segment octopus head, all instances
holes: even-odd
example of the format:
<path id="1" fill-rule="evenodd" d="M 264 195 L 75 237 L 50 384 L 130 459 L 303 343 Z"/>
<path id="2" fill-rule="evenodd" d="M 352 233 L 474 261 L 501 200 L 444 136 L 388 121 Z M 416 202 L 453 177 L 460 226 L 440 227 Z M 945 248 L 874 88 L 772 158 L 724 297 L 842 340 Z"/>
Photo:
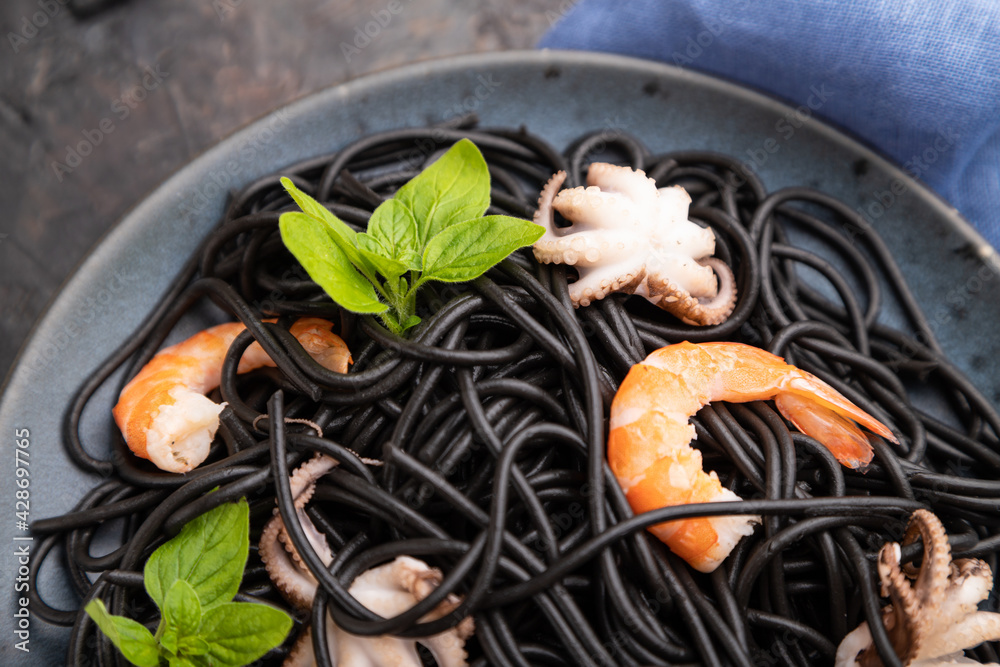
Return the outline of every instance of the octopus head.
<path id="1" fill-rule="evenodd" d="M 655 182 L 641 171 L 605 163 L 593 163 L 588 169 L 587 186 L 561 190 L 566 172 L 555 173 L 542 191 L 534 221 L 546 229 L 545 233 L 532 247 L 539 262 L 567 264 L 576 267 L 580 278 L 568 288 L 574 306 L 585 306 L 614 292 L 639 295 L 690 324 L 709 325 L 724 322 L 736 305 L 736 292 L 733 274 L 728 265 L 714 257 L 715 237 L 713 231 L 687 220 L 691 197 L 679 186 L 657 189 Z M 572 224 L 566 227 L 556 227 L 554 219 L 556 211 Z"/>

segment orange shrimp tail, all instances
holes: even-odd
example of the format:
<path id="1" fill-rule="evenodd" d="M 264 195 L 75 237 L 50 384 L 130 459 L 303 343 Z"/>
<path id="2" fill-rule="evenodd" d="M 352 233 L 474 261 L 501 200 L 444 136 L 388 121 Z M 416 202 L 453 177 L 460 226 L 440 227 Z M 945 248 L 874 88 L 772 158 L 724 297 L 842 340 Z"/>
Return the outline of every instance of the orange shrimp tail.
<path id="1" fill-rule="evenodd" d="M 842 395 L 817 377 L 804 371 L 799 371 L 802 377 L 791 380 L 786 390 L 796 394 L 804 400 L 824 407 L 836 413 L 842 417 L 852 420 L 876 434 L 894 443 L 899 444 L 898 440 L 888 427 L 852 403 Z"/>
<path id="2" fill-rule="evenodd" d="M 805 371 L 794 369 L 780 391 L 775 396 L 775 402 L 780 412 L 802 432 L 816 439 L 829 449 L 841 464 L 853 469 L 859 469 L 868 465 L 873 457 L 873 450 L 866 435 L 859 428 L 858 423 L 881 437 L 898 444 L 898 440 L 889 428 L 850 401 L 819 378 Z"/>
<path id="3" fill-rule="evenodd" d="M 781 413 L 794 424 L 797 429 L 821 442 L 835 457 L 841 464 L 853 469 L 863 468 L 871 462 L 874 452 L 866 436 L 855 423 L 816 402 L 791 393 L 776 395 L 775 403 Z"/>
<path id="4" fill-rule="evenodd" d="M 292 335 L 296 337 L 305 350 L 321 365 L 329 370 L 340 373 L 347 373 L 348 367 L 353 361 L 346 344 L 341 338 L 332 332 L 333 325 L 329 321 L 318 318 L 301 318 L 292 324 L 289 330 Z"/>
<path id="5" fill-rule="evenodd" d="M 764 350 L 747 345 L 730 343 L 705 343 L 697 347 L 711 354 L 718 368 L 727 368 L 713 383 L 712 400 L 743 401 L 766 399 L 773 397 L 781 413 L 801 431 L 823 443 L 843 465 L 856 469 L 866 466 L 873 459 L 873 451 L 866 436 L 854 422 L 893 442 L 899 443 L 889 428 L 852 403 L 832 387 L 816 376 L 785 363 L 783 359 Z"/>

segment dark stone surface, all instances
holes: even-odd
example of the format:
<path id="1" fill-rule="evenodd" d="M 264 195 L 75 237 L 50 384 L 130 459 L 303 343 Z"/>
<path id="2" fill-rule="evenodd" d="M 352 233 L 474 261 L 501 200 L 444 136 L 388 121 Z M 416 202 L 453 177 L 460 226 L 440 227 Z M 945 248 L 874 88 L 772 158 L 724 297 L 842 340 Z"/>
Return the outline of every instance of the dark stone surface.
<path id="1" fill-rule="evenodd" d="M 711 149 L 738 156 L 762 146 L 789 108 L 743 89 L 667 66 L 606 55 L 537 51 L 468 58 L 402 69 L 310 97 L 222 143 L 165 184 L 115 228 L 62 293 L 29 346 L 8 390 L 0 398 L 0 434 L 30 430 L 31 451 L 42 454 L 31 461 L 31 518 L 51 517 L 64 513 L 99 480 L 59 454 L 64 409 L 77 386 L 127 338 L 203 235 L 215 224 L 223 206 L 223 195 L 213 181 L 239 155 L 241 168 L 234 178 L 240 185 L 295 161 L 342 146 L 360 133 L 447 119 L 449 106 L 468 97 L 470 91 L 488 80 L 498 93 L 484 96 L 476 109 L 486 127 L 524 125 L 560 149 L 593 128 L 641 136 L 654 153 L 678 148 Z M 940 304 L 928 312 L 948 353 L 994 401 L 1000 393 L 1000 377 L 989 366 L 998 356 L 996 332 L 1000 327 L 1000 310 L 980 305 L 1000 303 L 1000 283 L 980 274 L 981 259 L 955 212 L 913 183 L 879 221 L 879 228 L 922 303 L 943 304 L 957 296 L 965 300 L 965 311 L 950 313 Z M 806 124 L 757 173 L 771 189 L 803 182 L 821 182 L 830 194 L 851 204 L 860 203 L 874 185 L 906 177 L 877 156 L 819 123 Z M 105 409 L 112 404 L 122 369 L 94 395 L 81 421 L 80 435 L 87 451 L 103 460 L 109 458 L 113 425 Z M 0 642 L 0 664 L 60 664 L 70 630 L 36 621 L 31 627 L 32 652 L 28 660 L 9 642 Z M 66 571 L 54 556 L 43 568 L 37 587 L 44 600 L 68 610 L 77 603 Z M 14 580 L 19 557 L 12 546 L 0 555 L 0 608 L 17 608 Z M 172 334 L 178 341 L 220 317 L 210 310 L 188 313 Z M 0 543 L 15 544 L 23 532 L 12 519 L 0 525 Z M 0 475 L 0 497 L 14 497 L 16 477 Z M 896 309 L 887 303 L 881 321 L 906 328 Z M 13 636 L 14 615 L 0 615 L 0 638 Z M 943 414 L 931 396 L 915 396 L 930 414 Z M 206 192 L 211 185 L 216 191 L 194 206 L 190 193 Z M 251 144 L 269 146 L 244 158 L 243 149 Z M 869 162 L 868 170 L 853 169 L 860 159 Z"/>
<path id="2" fill-rule="evenodd" d="M 37 317 L 88 251 L 117 220 L 167 177 L 223 137 L 291 101 L 358 76 L 412 62 L 465 53 L 530 47 L 569 4 L 566 0 L 290 0 L 278 3 L 261 0 L 154 0 L 115 3 L 48 0 L 11 0 L 0 4 L 0 156 L 0 378 L 4 377 Z M 98 11 L 81 19 L 70 9 Z"/>

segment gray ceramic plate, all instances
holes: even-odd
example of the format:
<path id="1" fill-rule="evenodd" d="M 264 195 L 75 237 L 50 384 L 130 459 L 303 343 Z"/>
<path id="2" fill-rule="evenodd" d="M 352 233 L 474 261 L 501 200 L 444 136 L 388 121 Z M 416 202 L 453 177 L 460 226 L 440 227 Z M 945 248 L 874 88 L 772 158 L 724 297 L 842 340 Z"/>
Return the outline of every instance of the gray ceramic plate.
<path id="1" fill-rule="evenodd" d="M 797 127 L 782 120 L 795 111 L 766 97 L 728 83 L 664 65 L 608 55 L 541 51 L 480 55 L 416 65 L 368 77 L 318 93 L 273 114 L 229 138 L 186 167 L 144 200 L 96 247 L 41 320 L 9 376 L 0 404 L 0 436 L 7 461 L 0 485 L 10 513 L 0 528 L 0 586 L 5 607 L 0 617 L 0 664 L 56 664 L 63 661 L 68 632 L 29 618 L 30 655 L 16 650 L 12 612 L 18 608 L 16 549 L 37 543 L 16 540 L 28 534 L 16 527 L 14 457 L 16 430 L 29 431 L 31 520 L 59 514 L 70 508 L 98 480 L 73 468 L 60 448 L 63 413 L 76 386 L 130 335 L 189 254 L 222 214 L 226 191 L 299 160 L 335 150 L 367 133 L 406 126 L 421 126 L 475 111 L 484 126 L 523 126 L 561 148 L 586 131 L 625 132 L 642 138 L 653 150 L 712 149 L 752 162 L 770 190 L 794 184 L 815 186 L 866 212 L 893 251 L 949 354 L 995 402 L 1000 394 L 1000 378 L 996 374 L 1000 325 L 1000 278 L 996 253 L 951 208 L 867 148 L 813 119 Z M 56 605 L 74 606 L 55 567 L 43 572 L 43 594 Z M 106 443 L 111 420 L 104 414 L 88 414 L 84 427 L 88 443 Z M 104 392 L 93 403 L 110 407 L 113 398 Z"/>

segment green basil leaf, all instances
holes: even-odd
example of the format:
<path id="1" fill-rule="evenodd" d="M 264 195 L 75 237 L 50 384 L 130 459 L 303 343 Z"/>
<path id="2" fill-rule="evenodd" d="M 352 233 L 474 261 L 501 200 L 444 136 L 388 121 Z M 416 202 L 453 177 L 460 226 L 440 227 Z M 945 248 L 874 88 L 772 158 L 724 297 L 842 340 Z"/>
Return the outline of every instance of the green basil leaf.
<path id="1" fill-rule="evenodd" d="M 358 249 L 367 251 L 374 254 L 378 254 L 387 257 L 393 257 L 383 245 L 379 239 L 367 233 L 358 233 L 356 237 Z"/>
<path id="2" fill-rule="evenodd" d="M 395 280 L 401 275 L 409 270 L 407 265 L 394 259 L 390 259 L 381 255 L 359 248 L 359 252 L 365 257 L 378 273 L 390 280 Z"/>
<path id="3" fill-rule="evenodd" d="M 421 318 L 415 315 L 411 315 L 401 326 L 403 331 L 404 331 L 417 325 L 421 322 Z"/>
<path id="4" fill-rule="evenodd" d="M 357 251 L 357 234 L 354 230 L 335 215 L 307 194 L 298 189 L 288 178 L 281 178 L 282 184 L 306 215 L 323 223 L 331 239 L 353 264 L 364 273 L 374 276 L 374 268 Z"/>
<path id="5" fill-rule="evenodd" d="M 237 503 L 225 503 L 194 519 L 186 524 L 178 535 L 161 546 L 151 555 L 144 569 L 146 591 L 160 608 L 164 609 L 167 594 L 178 580 L 185 580 L 195 592 L 202 608 L 206 610 L 233 599 L 241 582 L 249 548 L 249 512 L 246 500 L 242 499 Z"/>
<path id="6" fill-rule="evenodd" d="M 462 139 L 431 165 L 400 188 L 393 197 L 406 206 L 413 215 L 417 228 L 419 249 L 444 229 L 457 223 L 482 216 L 490 202 L 490 179 L 486 163 L 478 148 L 469 139 Z"/>
<path id="7" fill-rule="evenodd" d="M 202 610 L 199 598 L 193 587 L 186 581 L 178 578 L 167 592 L 162 610 L 163 617 L 166 624 L 175 628 L 180 636 L 186 636 L 196 634 L 201 622 Z"/>
<path id="8" fill-rule="evenodd" d="M 193 656 L 205 655 L 209 650 L 209 645 L 201 636 L 187 636 L 180 639 L 178 643 L 178 652 L 184 655 Z"/>
<path id="9" fill-rule="evenodd" d="M 367 229 L 368 234 L 377 239 L 385 250 L 386 256 L 398 260 L 402 260 L 406 257 L 418 256 L 421 248 L 419 244 L 417 226 L 412 212 L 403 202 L 397 199 L 389 199 L 378 206 L 373 213 L 369 221 Z"/>
<path id="10" fill-rule="evenodd" d="M 345 239 L 352 245 L 356 245 L 355 238 L 356 232 L 325 207 L 309 195 L 298 189 L 290 179 L 283 177 L 279 181 L 303 212 L 318 220 L 325 222 L 335 234 Z"/>
<path id="11" fill-rule="evenodd" d="M 159 639 L 160 645 L 170 654 L 176 654 L 178 650 L 179 633 L 177 629 L 172 626 L 168 627 L 160 634 Z"/>
<path id="12" fill-rule="evenodd" d="M 506 216 L 495 215 L 467 221 L 449 227 L 430 240 L 424 252 L 422 280 L 436 280 L 446 282 L 462 282 L 476 278 L 517 249 L 531 244 L 543 235 L 545 229 L 529 221 Z"/>
<path id="13" fill-rule="evenodd" d="M 147 628 L 134 620 L 124 617 L 109 614 L 102 600 L 96 599 L 87 604 L 85 610 L 101 630 L 121 652 L 124 657 L 138 667 L 158 667 L 160 651 L 158 642 Z"/>
<path id="14" fill-rule="evenodd" d="M 395 281 L 401 275 L 409 270 L 407 265 L 393 258 L 377 239 L 365 233 L 360 233 L 358 237 L 358 251 L 375 269 L 379 273 L 391 281 Z"/>
<path id="15" fill-rule="evenodd" d="M 403 251 L 403 254 L 399 257 L 397 259 L 406 265 L 409 270 L 414 271 L 422 271 L 422 258 L 420 252 L 408 251 Z"/>
<path id="16" fill-rule="evenodd" d="M 359 273 L 339 247 L 331 242 L 329 234 L 322 223 L 303 213 L 285 213 L 279 217 L 279 227 L 284 244 L 300 263 L 312 279 L 336 302 L 347 310 L 360 313 L 381 313 L 388 307 L 379 301 L 374 288 L 370 281 Z"/>
<path id="17" fill-rule="evenodd" d="M 203 618 L 200 635 L 207 643 L 208 649 L 203 658 L 212 665 L 238 667 L 252 662 L 283 641 L 292 627 L 292 618 L 283 611 L 267 605 L 254 603 L 227 603 L 206 611 Z"/>
<path id="18" fill-rule="evenodd" d="M 188 658 L 184 656 L 173 656 L 169 658 L 169 667 L 199 667 Z"/>

